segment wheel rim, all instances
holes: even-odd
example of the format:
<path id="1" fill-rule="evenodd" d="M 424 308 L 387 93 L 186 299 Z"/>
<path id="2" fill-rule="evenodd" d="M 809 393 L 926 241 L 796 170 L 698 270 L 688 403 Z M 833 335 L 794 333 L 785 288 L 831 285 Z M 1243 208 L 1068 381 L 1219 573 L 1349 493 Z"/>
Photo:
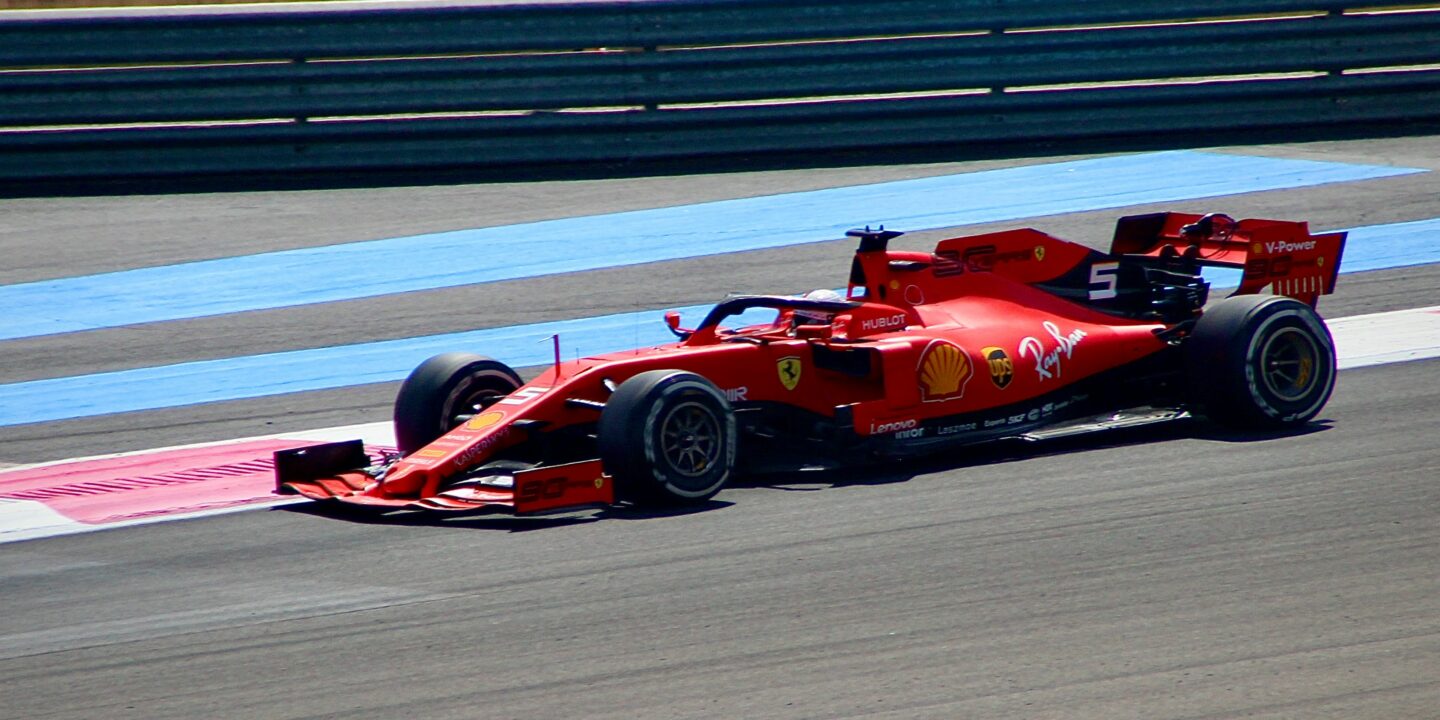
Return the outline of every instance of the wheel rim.
<path id="1" fill-rule="evenodd" d="M 1306 333 L 1297 328 L 1284 328 L 1268 339 L 1261 353 L 1262 377 L 1267 389 L 1282 400 L 1292 402 L 1303 399 L 1314 386 L 1318 373 L 1320 353 L 1313 339 Z"/>
<path id="2" fill-rule="evenodd" d="M 677 406 L 666 416 L 661 427 L 662 451 L 665 462 L 677 473 L 690 479 L 704 476 L 719 460 L 721 449 L 720 424 L 713 412 L 699 403 L 689 402 Z"/>

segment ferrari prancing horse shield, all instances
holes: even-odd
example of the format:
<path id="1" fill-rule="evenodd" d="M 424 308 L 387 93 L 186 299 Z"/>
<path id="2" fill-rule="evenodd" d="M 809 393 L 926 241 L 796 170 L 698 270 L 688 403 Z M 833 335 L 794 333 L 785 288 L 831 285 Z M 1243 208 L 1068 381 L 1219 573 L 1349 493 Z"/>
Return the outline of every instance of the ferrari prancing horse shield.
<path id="1" fill-rule="evenodd" d="M 779 359 L 777 362 L 777 369 L 780 381 L 787 390 L 794 390 L 800 381 L 803 366 L 798 356 L 788 356 Z"/>

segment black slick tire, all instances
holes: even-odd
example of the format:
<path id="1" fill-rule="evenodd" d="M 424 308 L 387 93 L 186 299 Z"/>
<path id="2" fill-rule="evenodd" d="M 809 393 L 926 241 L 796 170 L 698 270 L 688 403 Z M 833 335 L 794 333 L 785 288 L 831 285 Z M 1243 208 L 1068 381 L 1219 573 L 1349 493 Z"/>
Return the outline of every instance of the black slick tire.
<path id="1" fill-rule="evenodd" d="M 1206 417 L 1221 424 L 1243 429 L 1274 429 L 1306 423 L 1322 409 L 1332 393 L 1336 377 L 1336 361 L 1333 341 L 1324 323 L 1310 306 L 1287 297 L 1246 295 L 1223 299 L 1203 314 L 1185 345 L 1186 370 L 1189 378 L 1191 402 Z"/>
<path id="2" fill-rule="evenodd" d="M 432 356 L 411 372 L 400 388 L 394 405 L 394 425 L 398 448 L 405 456 L 415 452 L 521 386 L 519 375 L 506 364 L 481 355 L 455 352 Z"/>
<path id="3" fill-rule="evenodd" d="M 723 393 L 704 377 L 680 370 L 658 370 L 640 373 L 620 384 L 602 411 L 598 427 L 599 448 L 604 471 L 615 479 L 618 496 L 639 505 L 656 506 L 696 505 L 710 499 L 722 489 L 733 472 L 736 454 L 736 424 L 733 412 Z"/>

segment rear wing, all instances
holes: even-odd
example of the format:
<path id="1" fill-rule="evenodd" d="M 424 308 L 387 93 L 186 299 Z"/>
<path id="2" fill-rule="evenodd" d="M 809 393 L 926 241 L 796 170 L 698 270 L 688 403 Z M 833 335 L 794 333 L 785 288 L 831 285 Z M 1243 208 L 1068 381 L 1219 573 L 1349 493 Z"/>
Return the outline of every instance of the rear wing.
<path id="1" fill-rule="evenodd" d="M 1250 219 L 1237 221 L 1220 214 L 1203 215 L 1168 212 L 1122 217 L 1117 223 L 1111 254 L 1156 257 L 1182 257 L 1193 260 L 1201 265 L 1243 269 L 1242 280 L 1234 295 L 1259 294 L 1268 289 L 1271 294 L 1291 297 L 1315 307 L 1320 295 L 1333 293 L 1347 233 L 1343 232 L 1311 235 L 1305 222 Z"/>

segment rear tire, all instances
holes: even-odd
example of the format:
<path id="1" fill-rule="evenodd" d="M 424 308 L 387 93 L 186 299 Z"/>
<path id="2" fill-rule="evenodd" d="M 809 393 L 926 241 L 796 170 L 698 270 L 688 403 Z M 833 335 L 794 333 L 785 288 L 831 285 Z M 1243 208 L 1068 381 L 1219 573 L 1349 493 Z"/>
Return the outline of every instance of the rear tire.
<path id="1" fill-rule="evenodd" d="M 506 364 L 481 355 L 455 352 L 438 355 L 427 359 L 409 375 L 398 392 L 394 409 L 394 425 L 398 448 L 405 456 L 415 452 L 520 387 L 522 383 L 517 373 Z"/>
<path id="2" fill-rule="evenodd" d="M 1192 403 L 1208 418 L 1229 426 L 1254 429 L 1271 429 L 1306 423 L 1322 409 L 1332 393 L 1336 375 L 1335 347 L 1328 330 L 1313 308 L 1287 297 L 1245 295 L 1224 299 L 1203 314 L 1185 345 L 1187 372 L 1190 378 Z"/>
<path id="3" fill-rule="evenodd" d="M 636 375 L 620 385 L 602 410 L 598 428 L 599 446 L 603 467 L 615 480 L 618 495 L 639 505 L 666 506 L 699 504 L 721 491 L 734 469 L 736 450 L 736 425 L 732 409 L 721 390 L 702 376 L 677 370 L 655 370 Z"/>

